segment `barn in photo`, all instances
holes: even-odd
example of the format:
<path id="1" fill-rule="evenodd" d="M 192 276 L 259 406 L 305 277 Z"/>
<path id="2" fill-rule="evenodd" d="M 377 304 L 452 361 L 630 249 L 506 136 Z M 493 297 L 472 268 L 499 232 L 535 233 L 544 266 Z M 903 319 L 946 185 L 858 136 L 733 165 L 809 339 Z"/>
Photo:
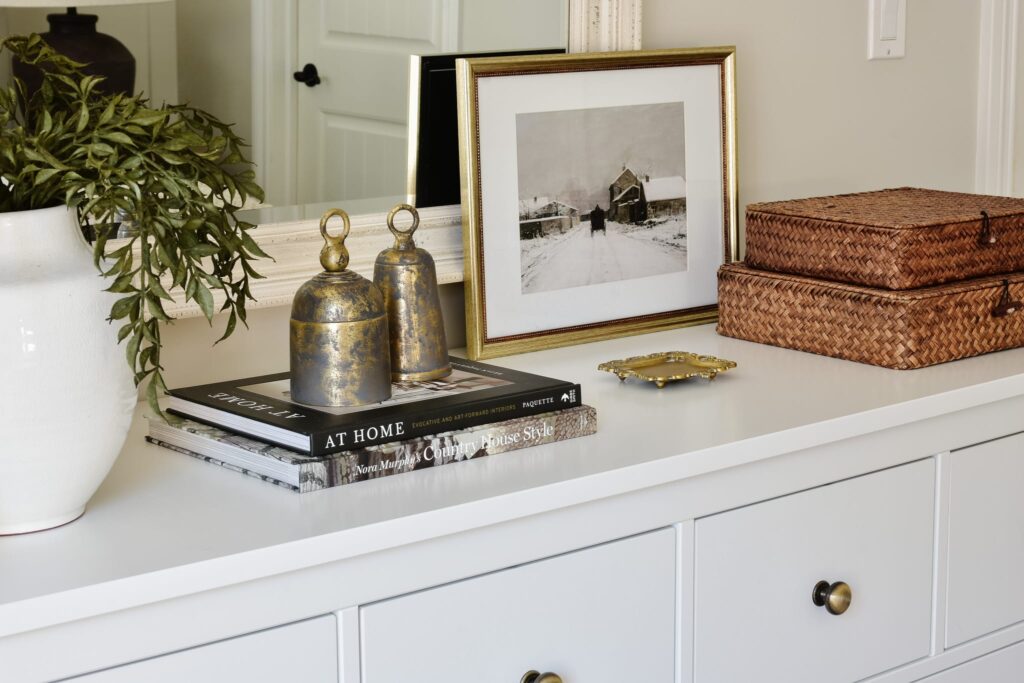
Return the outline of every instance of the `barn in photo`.
<path id="1" fill-rule="evenodd" d="M 609 187 L 609 206 L 608 219 L 622 223 L 639 223 L 652 218 L 681 214 L 685 210 L 686 202 L 685 181 L 682 176 L 671 176 L 651 179 L 648 175 L 641 177 L 625 166 Z"/>

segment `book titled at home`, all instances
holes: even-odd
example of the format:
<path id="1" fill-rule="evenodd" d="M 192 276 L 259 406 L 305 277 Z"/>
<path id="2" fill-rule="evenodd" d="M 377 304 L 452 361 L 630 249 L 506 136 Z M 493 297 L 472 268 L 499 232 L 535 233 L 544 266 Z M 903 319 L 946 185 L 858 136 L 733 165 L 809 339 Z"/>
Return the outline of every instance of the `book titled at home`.
<path id="1" fill-rule="evenodd" d="M 580 386 L 573 383 L 453 357 L 451 363 L 453 371 L 447 378 L 422 382 L 397 382 L 393 384 L 391 399 L 366 406 L 337 408 L 308 406 L 291 401 L 289 374 L 285 373 L 171 390 L 166 407 L 175 414 L 314 456 L 324 455 L 578 406 L 581 402 Z"/>
<path id="2" fill-rule="evenodd" d="M 150 420 L 148 441 L 175 451 L 299 492 L 308 492 L 517 450 L 594 434 L 597 428 L 596 411 L 591 407 L 583 406 L 425 436 L 318 457 L 300 453 L 186 419 L 171 417 L 168 422 L 157 419 Z"/>

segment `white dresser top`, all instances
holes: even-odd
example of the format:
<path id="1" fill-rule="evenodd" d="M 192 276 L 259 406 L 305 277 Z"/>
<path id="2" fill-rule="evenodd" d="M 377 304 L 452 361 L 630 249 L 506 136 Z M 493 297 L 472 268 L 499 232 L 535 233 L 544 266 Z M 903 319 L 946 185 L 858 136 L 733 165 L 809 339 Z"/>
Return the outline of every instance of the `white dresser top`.
<path id="1" fill-rule="evenodd" d="M 894 371 L 719 337 L 709 325 L 488 361 L 582 383 L 584 402 L 598 408 L 598 435 L 312 493 L 299 494 L 144 443 L 145 420 L 138 416 L 121 457 L 80 520 L 56 530 L 0 539 L 0 636 L 458 532 L 755 461 L 1024 394 L 1024 350 L 1008 351 L 915 371 Z M 596 371 L 599 362 L 671 349 L 693 351 L 735 360 L 739 365 L 713 382 L 691 380 L 661 389 Z"/>

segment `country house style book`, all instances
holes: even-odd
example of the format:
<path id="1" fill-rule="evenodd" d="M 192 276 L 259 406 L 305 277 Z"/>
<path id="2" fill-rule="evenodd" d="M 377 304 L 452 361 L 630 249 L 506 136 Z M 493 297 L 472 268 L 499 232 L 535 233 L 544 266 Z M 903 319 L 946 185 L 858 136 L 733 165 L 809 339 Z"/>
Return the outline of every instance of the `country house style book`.
<path id="1" fill-rule="evenodd" d="M 290 401 L 289 373 L 284 373 L 172 390 L 167 401 L 167 409 L 174 414 L 306 454 L 320 456 L 574 407 L 581 405 L 581 392 L 578 384 L 454 357 L 450 361 L 454 372 L 446 378 L 423 382 L 395 382 L 390 400 L 366 406 L 337 408 L 308 406 Z"/>
<path id="2" fill-rule="evenodd" d="M 151 442 L 196 458 L 303 493 L 507 452 L 593 434 L 597 429 L 596 412 L 591 406 L 583 406 L 425 436 L 318 457 L 303 454 L 182 418 L 173 417 L 167 422 L 151 418 L 147 440 Z"/>

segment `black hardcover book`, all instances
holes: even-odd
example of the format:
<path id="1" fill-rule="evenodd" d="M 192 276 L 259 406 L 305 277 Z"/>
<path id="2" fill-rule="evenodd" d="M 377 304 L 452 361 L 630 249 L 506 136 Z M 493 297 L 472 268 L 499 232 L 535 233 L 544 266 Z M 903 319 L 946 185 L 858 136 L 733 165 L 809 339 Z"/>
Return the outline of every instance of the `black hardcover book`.
<path id="1" fill-rule="evenodd" d="M 572 383 L 458 358 L 451 358 L 452 374 L 445 378 L 426 382 L 399 382 L 394 384 L 392 397 L 387 401 L 366 406 L 337 408 L 308 406 L 290 401 L 289 373 L 285 373 L 171 390 L 167 405 L 170 412 L 255 438 L 316 456 L 360 448 L 578 406 L 581 402 L 580 385 Z"/>

